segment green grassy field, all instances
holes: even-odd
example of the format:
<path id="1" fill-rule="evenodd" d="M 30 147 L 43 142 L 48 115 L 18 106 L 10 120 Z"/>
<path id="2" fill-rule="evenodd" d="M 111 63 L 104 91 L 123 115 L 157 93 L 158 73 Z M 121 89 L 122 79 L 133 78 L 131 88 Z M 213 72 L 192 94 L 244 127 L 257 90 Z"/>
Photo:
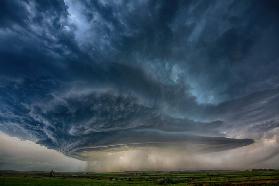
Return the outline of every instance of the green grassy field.
<path id="1" fill-rule="evenodd" d="M 55 173 L 55 175 L 51 177 L 49 173 L 39 172 L 12 172 L 4 171 L 0 172 L 0 186 L 101 186 L 112 185 L 119 186 L 132 185 L 136 186 L 171 185 L 175 185 L 179 186 L 186 185 L 279 185 L 279 171 L 275 170 L 256 170 L 252 171 L 207 171 L 185 172 L 137 172 L 115 173 Z"/>

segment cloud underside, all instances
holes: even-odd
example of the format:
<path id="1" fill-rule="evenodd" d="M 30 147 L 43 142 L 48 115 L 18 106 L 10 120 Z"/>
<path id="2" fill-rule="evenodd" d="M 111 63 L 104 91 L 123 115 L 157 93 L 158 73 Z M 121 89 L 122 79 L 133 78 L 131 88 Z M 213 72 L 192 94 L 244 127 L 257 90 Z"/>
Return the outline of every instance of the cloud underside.
<path id="1" fill-rule="evenodd" d="M 188 161 L 198 162 L 199 159 L 184 159 L 184 154 L 220 153 L 225 157 L 234 157 L 235 153 L 255 155 L 252 150 L 263 149 L 271 140 L 272 144 L 261 159 L 268 161 L 277 155 L 277 151 L 272 150 L 277 144 L 279 121 L 279 78 L 278 51 L 279 47 L 278 2 L 247 1 L 243 2 L 234 0 L 205 2 L 201 0 L 181 2 L 139 0 L 131 1 L 76 1 L 72 0 L 58 1 L 27 1 L 3 0 L 0 10 L 0 130 L 9 135 L 32 141 L 70 156 L 92 161 L 93 153 L 119 152 L 122 157 L 124 151 L 131 155 L 128 159 L 142 154 L 145 150 L 151 153 L 143 157 L 153 157 L 153 151 L 159 159 L 160 153 L 166 156 L 153 162 L 169 162 L 165 157 L 176 153 L 181 154 L 177 159 L 185 162 L 178 166 L 178 161 L 172 163 L 181 169 L 188 166 Z M 141 161 L 151 162 L 148 158 Z M 234 167 L 232 163 L 226 165 Z"/>
<path id="2" fill-rule="evenodd" d="M 167 171 L 188 170 L 214 170 L 218 169 L 225 170 L 240 169 L 245 170 L 249 169 L 270 168 L 278 169 L 277 160 L 278 162 L 278 152 L 274 149 L 278 148 L 277 142 L 272 139 L 270 140 L 263 140 L 248 146 L 246 146 L 229 150 L 219 151 L 212 151 L 212 146 L 206 146 L 210 149 L 205 150 L 196 144 L 188 146 L 182 148 L 174 145 L 167 147 L 148 146 L 134 147 L 124 147 L 111 150 L 96 150 L 84 151 L 79 155 L 89 161 L 88 162 L 88 171 L 105 171 L 109 172 L 114 171 L 126 171 L 128 170 L 133 171 L 142 170 L 146 171 L 163 170 Z"/>

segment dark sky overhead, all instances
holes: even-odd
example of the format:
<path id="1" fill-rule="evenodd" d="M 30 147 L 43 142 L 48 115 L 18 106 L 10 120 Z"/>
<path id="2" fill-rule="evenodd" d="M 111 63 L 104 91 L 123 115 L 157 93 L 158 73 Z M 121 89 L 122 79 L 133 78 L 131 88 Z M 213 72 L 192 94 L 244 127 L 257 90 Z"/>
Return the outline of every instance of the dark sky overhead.
<path id="1" fill-rule="evenodd" d="M 248 168 L 279 168 L 279 18 L 279 3 L 275 0 L 266 1 L 258 0 L 211 0 L 182 0 L 87 0 L 83 1 L 71 0 L 0 0 L 0 131 L 7 142 L 0 143 L 0 169 L 18 169 L 17 163 L 7 157 L 14 153 L 8 147 L 9 139 L 21 139 L 39 148 L 45 148 L 53 153 L 62 153 L 68 161 L 77 163 L 76 159 L 88 162 L 88 170 L 106 171 L 117 170 L 154 170 Z M 38 166 L 34 165 L 25 169 L 44 169 L 42 165 Z M 238 161 L 244 156 L 249 157 L 249 161 Z M 175 153 L 175 160 L 168 159 Z M 124 157 L 122 164 L 116 162 Z"/>

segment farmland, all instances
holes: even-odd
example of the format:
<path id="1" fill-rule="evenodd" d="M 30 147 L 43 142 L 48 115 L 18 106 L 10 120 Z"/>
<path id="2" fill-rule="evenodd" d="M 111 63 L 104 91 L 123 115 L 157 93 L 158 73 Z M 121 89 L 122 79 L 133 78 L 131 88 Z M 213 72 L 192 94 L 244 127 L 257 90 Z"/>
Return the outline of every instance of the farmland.
<path id="1" fill-rule="evenodd" d="M 279 185 L 279 171 L 275 170 L 248 170 L 246 171 L 197 171 L 189 172 L 191 171 L 183 172 L 132 172 L 110 173 L 93 173 L 89 172 L 69 173 L 63 172 L 51 174 L 48 172 L 26 172 L 4 171 L 0 171 L 0 185 L 3 186 L 96 186 L 105 186 L 110 185 L 121 186 L 132 185 L 137 186 L 170 185 L 175 185 L 179 186 L 186 185 Z"/>

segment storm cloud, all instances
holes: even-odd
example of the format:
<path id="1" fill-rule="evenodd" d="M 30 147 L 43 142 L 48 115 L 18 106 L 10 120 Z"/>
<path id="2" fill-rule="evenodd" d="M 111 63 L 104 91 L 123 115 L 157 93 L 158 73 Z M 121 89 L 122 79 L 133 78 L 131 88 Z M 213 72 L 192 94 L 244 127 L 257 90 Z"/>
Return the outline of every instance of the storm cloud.
<path id="1" fill-rule="evenodd" d="M 259 0 L 239 1 L 235 0 L 221 1 L 196 1 L 139 0 L 131 1 L 119 0 L 115 1 L 97 0 L 91 1 L 57 0 L 47 1 L 25 0 L 21 1 L 11 0 L 2 0 L 0 7 L 0 130 L 8 135 L 35 142 L 41 145 L 79 159 L 86 160 L 83 154 L 91 151 L 96 153 L 133 148 L 140 149 L 140 154 L 147 149 L 154 148 L 156 152 L 177 153 L 182 156 L 189 151 L 188 146 L 198 146 L 197 158 L 199 153 L 220 153 L 224 156 L 234 157 L 237 149 L 248 148 L 248 150 L 266 148 L 264 141 L 278 137 L 276 132 L 279 125 L 278 111 L 279 81 L 279 45 L 278 2 L 273 0 L 265 2 Z M 269 149 L 263 158 L 267 161 L 278 153 Z M 225 168 L 211 162 L 206 168 Z M 189 164 L 185 163 L 178 169 L 187 169 Z M 89 161 L 96 161 L 89 156 Z"/>

